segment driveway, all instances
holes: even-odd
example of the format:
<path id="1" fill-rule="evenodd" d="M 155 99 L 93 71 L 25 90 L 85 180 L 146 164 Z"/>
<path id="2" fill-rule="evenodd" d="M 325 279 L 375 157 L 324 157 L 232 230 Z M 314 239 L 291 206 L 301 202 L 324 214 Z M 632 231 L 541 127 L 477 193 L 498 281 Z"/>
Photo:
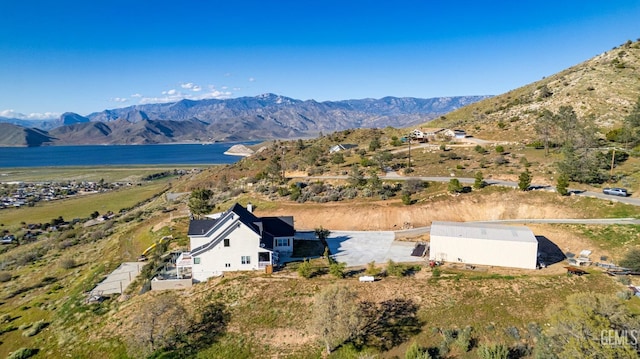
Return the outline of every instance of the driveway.
<path id="1" fill-rule="evenodd" d="M 417 262 L 424 259 L 417 257 L 412 257 L 411 253 L 415 245 L 415 242 L 403 242 L 394 240 L 395 236 L 394 232 L 390 231 L 377 231 L 373 232 L 353 231 L 332 231 L 327 241 L 330 250 L 335 259 L 339 262 L 344 262 L 349 266 L 362 266 L 374 261 L 378 264 L 385 263 L 390 259 L 396 262 Z"/>

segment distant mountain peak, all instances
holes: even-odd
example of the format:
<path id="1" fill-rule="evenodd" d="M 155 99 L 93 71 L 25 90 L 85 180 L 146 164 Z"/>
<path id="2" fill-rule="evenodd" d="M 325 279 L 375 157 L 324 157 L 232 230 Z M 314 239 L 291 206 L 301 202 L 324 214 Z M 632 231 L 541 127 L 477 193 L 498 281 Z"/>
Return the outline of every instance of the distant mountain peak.
<path id="1" fill-rule="evenodd" d="M 62 125 L 72 125 L 72 124 L 89 122 L 91 121 L 87 118 L 75 113 L 71 112 L 65 112 L 60 116 L 59 121 Z"/>
<path id="2" fill-rule="evenodd" d="M 298 102 L 299 102 L 299 100 L 295 100 L 291 98 L 271 93 L 265 93 L 263 94 L 258 95 L 254 98 L 261 100 L 275 103 L 276 104 L 292 104 Z"/>
<path id="3" fill-rule="evenodd" d="M 271 93 L 267 93 L 252 97 L 243 97 L 228 99 L 184 100 L 168 103 L 138 105 L 92 113 L 85 117 L 69 112 L 62 115 L 56 123 L 59 127 L 51 128 L 49 133 L 55 138 L 55 144 L 65 145 L 84 144 L 120 144 L 143 143 L 200 142 L 215 140 L 248 140 L 315 136 L 321 132 L 339 131 L 351 128 L 381 128 L 389 126 L 401 128 L 426 122 L 452 110 L 486 98 L 486 96 L 464 96 L 449 98 L 443 101 L 438 98 L 430 99 L 386 97 L 378 100 L 374 99 L 318 102 L 313 100 L 303 101 Z"/>

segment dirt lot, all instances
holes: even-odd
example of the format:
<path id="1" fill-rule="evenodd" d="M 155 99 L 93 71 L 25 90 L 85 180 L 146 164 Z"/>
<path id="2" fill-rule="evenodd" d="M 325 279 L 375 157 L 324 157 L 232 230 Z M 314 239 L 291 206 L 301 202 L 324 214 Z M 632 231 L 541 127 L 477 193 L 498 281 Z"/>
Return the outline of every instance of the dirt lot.
<path id="1" fill-rule="evenodd" d="M 399 200 L 380 201 L 365 203 L 350 203 L 340 202 L 316 204 L 279 203 L 277 209 L 261 212 L 259 208 L 255 211 L 257 215 L 294 215 L 295 225 L 297 229 L 312 229 L 320 226 L 332 230 L 397 230 L 416 227 L 429 226 L 432 221 L 466 221 L 539 218 L 580 218 L 584 216 L 560 202 L 552 203 L 545 198 L 527 196 L 525 201 L 526 192 L 513 191 L 496 193 L 480 196 L 460 196 L 442 195 L 442 200 L 435 200 L 420 202 L 410 206 L 402 205 Z M 590 240 L 552 225 L 538 224 L 529 224 L 536 236 L 544 236 L 556 245 L 563 253 L 570 252 L 577 254 L 586 248 L 592 251 L 591 259 L 597 261 L 603 256 L 611 257 L 612 253 L 605 249 L 594 245 Z M 536 273 L 542 274 L 557 274 L 565 272 L 564 261 Z M 522 274 L 523 270 L 492 267 L 489 272 L 504 274 Z M 424 235 L 418 240 L 428 240 L 428 235 Z"/>
<path id="2" fill-rule="evenodd" d="M 405 206 L 397 199 L 385 201 L 350 203 L 340 202 L 317 204 L 278 203 L 278 209 L 263 212 L 260 208 L 256 209 L 256 215 L 294 215 L 296 229 L 312 229 L 321 226 L 325 228 L 337 230 L 396 230 L 430 225 L 432 221 L 467 221 L 539 218 L 576 218 L 577 213 L 567 207 L 550 203 L 543 198 L 529 196 L 525 199 L 526 193 L 514 191 L 489 194 L 485 196 L 455 196 L 443 194 L 428 201 L 422 201 L 410 206 Z"/>

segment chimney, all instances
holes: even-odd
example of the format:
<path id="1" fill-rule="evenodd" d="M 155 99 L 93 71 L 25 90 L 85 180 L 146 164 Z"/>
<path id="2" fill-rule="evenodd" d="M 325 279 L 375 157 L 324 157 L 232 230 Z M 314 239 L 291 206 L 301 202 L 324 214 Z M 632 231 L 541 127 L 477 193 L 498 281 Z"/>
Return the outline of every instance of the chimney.
<path id="1" fill-rule="evenodd" d="M 247 207 L 248 212 L 252 213 L 253 211 L 253 206 L 250 202 L 248 203 L 246 209 Z"/>

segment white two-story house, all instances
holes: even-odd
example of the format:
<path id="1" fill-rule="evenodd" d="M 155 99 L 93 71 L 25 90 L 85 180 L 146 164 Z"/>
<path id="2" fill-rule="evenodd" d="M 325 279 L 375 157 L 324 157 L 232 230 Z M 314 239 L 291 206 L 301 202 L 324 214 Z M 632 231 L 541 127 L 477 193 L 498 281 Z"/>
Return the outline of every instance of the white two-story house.
<path id="1" fill-rule="evenodd" d="M 188 233 L 190 240 L 190 252 L 184 253 L 179 260 L 192 268 L 192 277 L 194 281 L 204 281 L 213 276 L 218 276 L 227 271 L 238 271 L 263 269 L 278 262 L 278 252 L 293 252 L 293 241 L 295 232 L 293 222 L 293 217 L 257 217 L 250 211 L 236 203 L 232 208 L 213 219 L 194 220 L 190 222 Z M 185 258 L 191 258 L 185 263 Z"/>

